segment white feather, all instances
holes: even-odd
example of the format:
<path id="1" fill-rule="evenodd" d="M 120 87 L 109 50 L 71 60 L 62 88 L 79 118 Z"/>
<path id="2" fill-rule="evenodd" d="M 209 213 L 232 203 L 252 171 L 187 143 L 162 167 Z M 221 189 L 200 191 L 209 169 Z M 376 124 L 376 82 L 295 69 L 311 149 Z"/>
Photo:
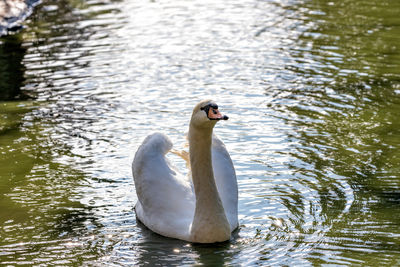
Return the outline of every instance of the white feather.
<path id="1" fill-rule="evenodd" d="M 223 204 L 224 209 L 232 231 L 238 227 L 238 190 L 235 170 L 230 156 L 223 142 L 215 135 L 213 135 L 212 146 L 212 161 L 214 176 L 219 194 Z"/>
<path id="2" fill-rule="evenodd" d="M 198 189 L 199 193 L 207 204 L 197 203 L 190 169 L 187 176 L 182 175 L 165 156 L 172 149 L 172 143 L 165 134 L 155 133 L 148 136 L 136 152 L 132 167 L 133 174 L 138 200 L 135 208 L 138 219 L 152 231 L 165 236 L 195 242 L 213 242 L 225 240 L 230 237 L 225 235 L 224 221 L 228 223 L 228 234 L 238 226 L 237 210 L 238 194 L 236 175 L 232 161 L 222 141 L 213 134 L 212 138 L 211 151 L 212 171 L 210 175 L 210 181 L 215 180 L 214 186 L 208 187 L 210 183 L 206 182 L 207 192 Z M 191 120 L 201 121 L 203 111 L 197 115 L 195 107 Z M 197 181 L 208 181 L 206 176 L 200 175 Z M 208 174 L 207 170 L 197 169 L 201 173 Z M 204 228 L 206 233 L 211 236 L 204 237 L 202 233 Z M 197 139 L 192 142 L 197 144 L 202 141 Z M 195 210 L 203 212 L 195 215 Z M 193 222 L 196 222 L 196 226 L 192 229 Z M 222 210 L 222 218 L 218 211 Z M 213 202 L 207 201 L 215 198 Z M 206 155 L 203 160 L 207 161 Z M 210 193 L 210 198 L 206 195 Z M 213 235 L 220 236 L 214 238 Z M 213 195 L 212 191 L 217 192 Z M 219 204 L 220 209 L 216 208 Z M 210 127 L 214 126 L 215 122 Z"/>
<path id="3" fill-rule="evenodd" d="M 168 137 L 160 133 L 154 133 L 146 138 L 138 150 L 135 156 L 132 167 L 136 190 L 138 197 L 138 201 L 135 207 L 138 219 L 150 229 L 155 232 L 165 236 L 183 239 L 189 235 L 189 228 L 193 218 L 195 205 L 195 200 L 194 193 L 188 179 L 180 173 L 178 171 L 164 155 L 172 148 L 172 144 Z"/>

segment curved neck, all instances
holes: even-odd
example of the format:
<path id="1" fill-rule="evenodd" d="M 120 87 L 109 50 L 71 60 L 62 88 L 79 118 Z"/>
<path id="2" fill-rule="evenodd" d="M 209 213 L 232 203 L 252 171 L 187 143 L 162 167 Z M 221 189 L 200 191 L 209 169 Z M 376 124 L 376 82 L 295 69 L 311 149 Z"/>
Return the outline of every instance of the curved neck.
<path id="1" fill-rule="evenodd" d="M 216 242 L 228 240 L 230 236 L 230 228 L 217 188 L 214 178 L 211 155 L 212 133 L 212 128 L 197 128 L 191 124 L 189 130 L 189 137 L 190 163 L 194 188 L 196 199 L 195 213 L 190 231 L 191 238 L 193 242 Z"/>
<path id="2" fill-rule="evenodd" d="M 189 146 L 190 164 L 191 168 L 194 187 L 196 198 L 196 207 L 203 203 L 198 200 L 209 200 L 212 198 L 219 198 L 219 197 L 213 174 L 211 155 L 212 130 L 208 132 L 195 130 L 192 126 L 189 132 Z"/>

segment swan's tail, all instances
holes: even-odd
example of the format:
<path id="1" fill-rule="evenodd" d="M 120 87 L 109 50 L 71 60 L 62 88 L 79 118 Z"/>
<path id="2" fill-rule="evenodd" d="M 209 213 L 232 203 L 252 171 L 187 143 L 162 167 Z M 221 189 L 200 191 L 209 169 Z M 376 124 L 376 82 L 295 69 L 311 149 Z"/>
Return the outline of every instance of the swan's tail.
<path id="1" fill-rule="evenodd" d="M 190 163 L 189 156 L 189 152 L 188 152 L 184 150 L 180 150 L 180 151 L 173 149 L 171 149 L 170 152 L 180 157 L 185 160 L 187 168 L 189 169 Z"/>

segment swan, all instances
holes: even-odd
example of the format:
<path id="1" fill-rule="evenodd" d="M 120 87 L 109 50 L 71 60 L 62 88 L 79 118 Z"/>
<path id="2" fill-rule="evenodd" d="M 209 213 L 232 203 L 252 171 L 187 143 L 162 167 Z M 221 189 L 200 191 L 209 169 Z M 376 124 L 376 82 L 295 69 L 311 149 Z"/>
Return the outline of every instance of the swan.
<path id="1" fill-rule="evenodd" d="M 238 227 L 238 194 L 237 181 L 234 166 L 223 142 L 213 134 L 213 128 L 219 120 L 229 120 L 226 115 L 221 114 L 216 103 L 211 100 L 203 100 L 194 107 L 190 121 L 188 134 L 189 150 L 188 162 L 189 174 L 185 176 L 166 158 L 166 154 L 172 150 L 172 143 L 165 134 L 155 133 L 147 136 L 136 152 L 132 165 L 132 171 L 138 200 L 135 206 L 136 216 L 145 226 L 154 232 L 167 237 L 174 238 L 196 243 L 210 243 L 228 241 L 232 231 Z"/>

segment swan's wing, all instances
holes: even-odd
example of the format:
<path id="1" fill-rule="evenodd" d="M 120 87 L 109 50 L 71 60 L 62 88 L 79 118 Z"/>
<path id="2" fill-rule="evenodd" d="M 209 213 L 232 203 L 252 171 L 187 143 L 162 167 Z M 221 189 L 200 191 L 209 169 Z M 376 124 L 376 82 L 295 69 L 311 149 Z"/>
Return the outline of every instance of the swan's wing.
<path id="1" fill-rule="evenodd" d="M 171 237 L 185 239 L 184 235 L 188 235 L 189 226 L 192 221 L 195 207 L 195 198 L 189 181 L 173 167 L 165 155 L 173 147 L 171 142 L 164 134 L 156 133 L 147 137 L 143 142 L 136 153 L 132 166 L 133 175 L 138 199 L 135 209 L 139 220 L 152 230 L 160 234 Z"/>
<path id="2" fill-rule="evenodd" d="M 231 227 L 231 231 L 238 227 L 238 191 L 236 175 L 232 160 L 223 142 L 215 135 L 213 135 L 212 144 L 212 161 L 214 176 L 219 194 L 223 204 L 226 215 Z"/>

